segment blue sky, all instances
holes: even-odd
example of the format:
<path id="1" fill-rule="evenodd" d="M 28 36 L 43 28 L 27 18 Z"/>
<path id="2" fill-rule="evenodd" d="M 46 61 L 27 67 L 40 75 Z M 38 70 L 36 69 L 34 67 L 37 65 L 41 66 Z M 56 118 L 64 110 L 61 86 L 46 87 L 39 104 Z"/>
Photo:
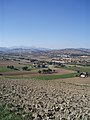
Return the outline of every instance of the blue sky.
<path id="1" fill-rule="evenodd" d="M 0 47 L 22 46 L 32 46 L 46 48 L 90 48 L 90 0 L 0 0 Z"/>

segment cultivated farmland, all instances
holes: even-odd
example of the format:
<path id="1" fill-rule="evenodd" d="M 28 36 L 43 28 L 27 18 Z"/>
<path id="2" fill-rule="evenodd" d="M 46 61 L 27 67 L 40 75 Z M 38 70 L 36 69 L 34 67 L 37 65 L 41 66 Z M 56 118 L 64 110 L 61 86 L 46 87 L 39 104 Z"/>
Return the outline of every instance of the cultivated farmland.
<path id="1" fill-rule="evenodd" d="M 49 81 L 43 80 L 30 80 L 23 79 L 25 80 L 9 79 L 1 78 L 0 81 L 0 104 L 3 108 L 4 109 L 3 113 L 6 109 L 8 111 L 7 118 L 11 120 L 10 117 L 11 114 L 12 117 L 11 118 L 16 119 L 12 116 L 17 116 L 17 120 L 22 120 L 20 119 L 29 120 L 27 119 L 34 120 L 50 120 L 48 119 L 59 120 L 64 119 L 68 120 L 77 119 L 77 120 L 82 119 L 89 120 L 90 118 L 90 79 L 88 78 L 85 79 L 81 78 L 72 78 L 56 80 L 47 80 Z M 4 116 L 3 114 L 1 119 L 5 119 L 5 114 Z"/>
<path id="2" fill-rule="evenodd" d="M 90 118 L 90 78 L 89 74 L 90 70 L 90 56 L 86 56 L 83 60 L 82 56 L 76 56 L 62 55 L 57 58 L 56 51 L 54 55 L 54 51 L 50 52 L 51 51 L 47 52 L 43 51 L 45 52 L 27 53 L 25 51 L 25 54 L 20 52 L 20 56 L 17 52 L 13 54 L 9 53 L 10 54 L 2 54 L 0 58 L 0 120 L 89 120 Z M 84 78 L 80 78 L 80 73 L 82 72 L 86 73 L 89 75 Z M 63 56 L 67 56 L 67 58 L 63 58 Z"/>

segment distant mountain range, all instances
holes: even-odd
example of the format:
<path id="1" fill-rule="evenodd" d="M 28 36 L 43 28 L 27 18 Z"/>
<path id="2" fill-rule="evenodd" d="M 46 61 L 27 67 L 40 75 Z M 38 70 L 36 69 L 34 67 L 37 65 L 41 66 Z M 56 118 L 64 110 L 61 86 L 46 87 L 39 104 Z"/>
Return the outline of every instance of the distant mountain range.
<path id="1" fill-rule="evenodd" d="M 48 54 L 79 54 L 90 55 L 90 49 L 84 48 L 75 48 L 77 49 L 73 48 L 59 49 L 52 49 L 42 48 L 30 47 L 26 47 L 22 46 L 20 47 L 9 47 L 11 48 L 4 47 L 0 47 L 0 53 L 3 53 L 1 52 L 6 53 L 28 53 L 33 52 L 31 53 L 35 52 L 37 53 L 40 52 L 46 52 Z"/>
<path id="2" fill-rule="evenodd" d="M 5 51 L 18 50 L 33 50 L 31 51 L 40 50 L 44 51 L 47 50 L 51 50 L 47 48 L 43 48 L 31 47 L 19 46 L 21 47 L 0 47 L 0 51 Z"/>
<path id="3" fill-rule="evenodd" d="M 5 51 L 9 49 L 5 47 L 0 47 L 0 51 Z"/>

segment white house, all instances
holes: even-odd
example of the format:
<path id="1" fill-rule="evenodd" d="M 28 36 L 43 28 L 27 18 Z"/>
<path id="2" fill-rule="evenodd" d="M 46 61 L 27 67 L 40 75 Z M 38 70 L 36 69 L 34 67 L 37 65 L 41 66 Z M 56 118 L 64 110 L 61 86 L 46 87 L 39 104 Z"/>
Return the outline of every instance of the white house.
<path id="1" fill-rule="evenodd" d="M 86 76 L 86 74 L 84 73 L 80 73 L 80 77 L 83 78 L 87 77 Z"/>

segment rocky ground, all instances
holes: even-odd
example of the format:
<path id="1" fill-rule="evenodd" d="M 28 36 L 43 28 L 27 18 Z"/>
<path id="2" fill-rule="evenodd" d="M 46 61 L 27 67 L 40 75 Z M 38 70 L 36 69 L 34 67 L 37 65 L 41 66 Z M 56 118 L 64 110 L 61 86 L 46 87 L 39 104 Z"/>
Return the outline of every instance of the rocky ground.
<path id="1" fill-rule="evenodd" d="M 1 78 L 0 81 L 0 104 L 4 105 L 5 107 L 16 114 L 21 116 L 23 120 L 27 115 L 27 119 L 25 120 L 90 120 L 90 86 L 86 85 L 75 84 L 73 83 L 68 83 L 62 80 L 54 80 L 48 81 L 36 80 L 13 80 Z"/>

